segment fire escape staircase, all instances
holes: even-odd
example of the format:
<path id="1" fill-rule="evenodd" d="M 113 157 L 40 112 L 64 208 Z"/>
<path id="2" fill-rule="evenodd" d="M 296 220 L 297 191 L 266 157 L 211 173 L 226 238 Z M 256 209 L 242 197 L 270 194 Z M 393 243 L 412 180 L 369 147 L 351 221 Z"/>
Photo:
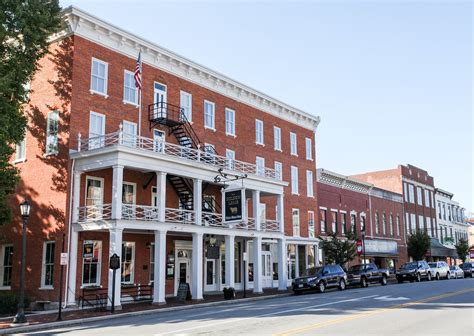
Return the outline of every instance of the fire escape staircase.
<path id="1" fill-rule="evenodd" d="M 205 153 L 217 154 L 213 146 L 207 146 L 200 140 L 186 116 L 183 109 L 175 105 L 164 102 L 159 102 L 148 106 L 149 121 L 151 129 L 157 126 L 164 126 L 168 128 L 168 134 L 173 136 L 177 139 L 179 146 L 196 149 L 201 148 Z M 193 197 L 193 184 L 190 179 L 180 176 L 167 174 L 167 179 L 177 194 L 182 208 L 188 210 L 194 210 Z M 221 206 L 216 203 L 214 204 L 203 198 L 202 206 L 202 210 L 217 213 L 221 213 Z M 209 183 L 203 186 L 203 193 L 209 185 Z"/>

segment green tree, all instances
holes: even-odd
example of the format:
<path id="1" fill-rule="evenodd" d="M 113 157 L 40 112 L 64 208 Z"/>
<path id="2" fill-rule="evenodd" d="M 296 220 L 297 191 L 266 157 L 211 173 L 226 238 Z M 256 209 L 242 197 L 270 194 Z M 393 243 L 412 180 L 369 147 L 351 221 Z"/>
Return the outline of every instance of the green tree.
<path id="1" fill-rule="evenodd" d="M 48 52 L 48 38 L 61 28 L 61 17 L 60 8 L 57 0 L 1 0 L 0 5 L 0 38 L 1 42 L 0 53 L 0 184 L 0 225 L 11 221 L 11 211 L 8 205 L 8 198 L 14 191 L 19 179 L 19 171 L 9 163 L 10 159 L 14 152 L 15 144 L 21 142 L 24 137 L 27 121 L 22 108 L 27 102 L 29 93 L 27 86 L 39 67 L 37 61 Z"/>
<path id="2" fill-rule="evenodd" d="M 455 246 L 457 253 L 458 257 L 464 262 L 466 261 L 466 258 L 469 253 L 469 249 L 468 241 L 465 239 L 461 238 Z"/>
<path id="3" fill-rule="evenodd" d="M 408 255 L 412 257 L 415 260 L 422 260 L 430 248 L 431 244 L 430 238 L 426 232 L 421 230 L 417 230 L 414 234 L 410 235 L 408 239 L 407 244 Z"/>
<path id="4" fill-rule="evenodd" d="M 356 243 L 357 237 L 354 233 L 350 232 L 344 237 L 338 237 L 337 234 L 333 233 L 330 234 L 326 240 L 319 236 L 321 243 L 320 245 L 322 249 L 327 262 L 331 264 L 334 263 L 339 265 L 343 265 L 350 261 L 354 259 L 357 253 L 356 250 Z"/>

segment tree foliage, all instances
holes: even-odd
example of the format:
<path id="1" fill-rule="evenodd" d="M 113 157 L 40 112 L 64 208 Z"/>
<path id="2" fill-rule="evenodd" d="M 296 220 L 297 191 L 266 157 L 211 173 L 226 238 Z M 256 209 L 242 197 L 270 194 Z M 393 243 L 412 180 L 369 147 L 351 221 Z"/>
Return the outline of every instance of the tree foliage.
<path id="1" fill-rule="evenodd" d="M 24 115 L 23 106 L 27 103 L 29 91 L 27 86 L 34 74 L 38 69 L 37 61 L 47 53 L 48 43 L 48 38 L 61 28 L 60 8 L 57 0 L 1 0 L 0 5 L 0 38 L 1 42 L 0 51 L 0 225 L 9 222 L 11 218 L 11 212 L 8 205 L 8 196 L 12 194 L 19 179 L 19 172 L 9 161 L 14 152 L 14 145 L 22 141 L 24 137 L 27 121 Z"/>
<path id="2" fill-rule="evenodd" d="M 461 238 L 455 246 L 457 253 L 458 257 L 464 262 L 466 261 L 466 258 L 469 253 L 469 249 L 468 241 L 465 239 Z"/>
<path id="3" fill-rule="evenodd" d="M 430 248 L 431 244 L 430 238 L 426 232 L 421 230 L 417 230 L 414 234 L 410 235 L 407 242 L 407 247 L 408 255 L 411 256 L 415 260 L 422 260 L 425 256 L 427 252 Z"/>
<path id="4" fill-rule="evenodd" d="M 336 233 L 331 233 L 327 239 L 320 237 L 321 241 L 320 245 L 323 251 L 327 263 L 332 264 L 344 265 L 348 262 L 354 259 L 357 254 L 356 247 L 356 243 L 357 237 L 354 233 L 350 232 L 344 236 L 346 237 L 338 237 Z"/>

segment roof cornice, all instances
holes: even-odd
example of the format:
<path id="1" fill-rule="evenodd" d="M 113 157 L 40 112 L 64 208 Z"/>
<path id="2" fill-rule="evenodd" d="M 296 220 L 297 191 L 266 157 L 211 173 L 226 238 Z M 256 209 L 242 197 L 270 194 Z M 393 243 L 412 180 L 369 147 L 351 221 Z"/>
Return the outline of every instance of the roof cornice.
<path id="1" fill-rule="evenodd" d="M 233 99 L 312 131 L 315 132 L 320 122 L 320 118 L 289 105 L 279 100 L 247 86 L 222 74 L 210 69 L 147 40 L 107 22 L 74 6 L 70 6 L 63 10 L 63 15 L 66 25 L 65 30 L 57 34 L 55 39 L 70 35 L 77 35 L 127 56 L 135 59 L 140 49 L 142 53 L 142 62 L 192 82 Z"/>

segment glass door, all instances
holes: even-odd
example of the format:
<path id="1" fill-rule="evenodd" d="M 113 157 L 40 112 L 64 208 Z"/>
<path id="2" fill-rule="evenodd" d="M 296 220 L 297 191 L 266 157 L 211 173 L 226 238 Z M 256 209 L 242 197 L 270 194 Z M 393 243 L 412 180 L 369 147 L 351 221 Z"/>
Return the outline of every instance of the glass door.
<path id="1" fill-rule="evenodd" d="M 155 114 L 155 118 L 167 118 L 167 110 L 166 106 L 167 96 L 167 90 L 166 85 L 156 82 L 154 82 L 154 94 Z"/>
<path id="2" fill-rule="evenodd" d="M 273 283 L 273 275 L 272 277 L 273 272 L 272 267 L 271 252 L 269 251 L 263 251 L 262 254 L 262 285 L 264 288 L 267 287 L 272 287 Z"/>
<path id="3" fill-rule="evenodd" d="M 207 259 L 206 257 L 205 262 L 205 273 L 204 277 L 205 279 L 205 283 L 204 290 L 207 291 L 215 291 L 217 290 L 216 281 L 216 260 L 214 259 Z"/>

